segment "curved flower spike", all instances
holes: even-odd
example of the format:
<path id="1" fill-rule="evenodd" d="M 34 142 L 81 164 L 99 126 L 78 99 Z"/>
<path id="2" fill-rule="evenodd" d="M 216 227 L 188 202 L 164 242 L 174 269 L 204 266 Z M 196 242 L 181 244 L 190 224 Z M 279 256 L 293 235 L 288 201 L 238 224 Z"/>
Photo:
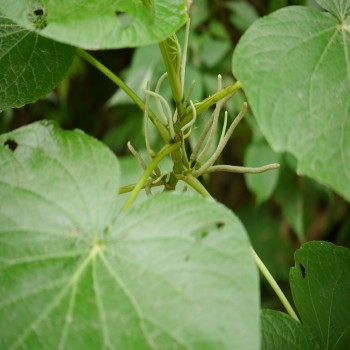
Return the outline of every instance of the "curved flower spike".
<path id="1" fill-rule="evenodd" d="M 198 169 L 193 172 L 193 176 L 197 177 L 205 173 L 209 167 L 211 167 L 219 157 L 230 138 L 232 134 L 236 127 L 242 119 L 247 109 L 247 104 L 248 103 L 244 102 L 241 110 L 230 126 L 227 132 L 219 144 L 216 150 L 213 155 L 209 158 L 209 160 Z"/>

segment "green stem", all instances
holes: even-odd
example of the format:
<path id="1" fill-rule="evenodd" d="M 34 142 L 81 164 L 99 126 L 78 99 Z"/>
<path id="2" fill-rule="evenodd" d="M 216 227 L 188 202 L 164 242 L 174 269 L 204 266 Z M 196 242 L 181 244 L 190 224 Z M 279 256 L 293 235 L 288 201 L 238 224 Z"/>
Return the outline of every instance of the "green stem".
<path id="1" fill-rule="evenodd" d="M 126 186 L 120 189 L 119 193 L 125 193 L 132 191 L 129 197 L 122 208 L 127 209 L 135 200 L 140 192 L 145 186 L 148 178 L 161 160 L 168 154 L 174 151 L 180 146 L 181 142 L 171 144 L 166 144 L 153 159 L 146 169 L 138 182 L 134 185 Z M 135 92 L 116 75 L 95 58 L 79 47 L 77 51 L 80 56 L 91 64 L 105 75 L 128 94 L 129 96 L 142 111 L 145 111 L 145 104 Z M 182 93 L 181 82 L 179 77 L 171 63 L 167 46 L 165 42 L 161 42 L 159 45 L 168 73 L 174 100 L 180 114 L 182 114 Z M 256 264 L 271 286 L 291 317 L 300 322 L 300 321 L 294 310 L 281 289 L 271 274 L 253 248 L 251 247 L 252 253 Z M 236 83 L 228 86 L 195 105 L 197 114 L 209 108 L 225 97 L 237 91 L 241 88 L 241 84 L 238 80 Z M 196 177 L 190 174 L 186 175 L 177 174 L 176 177 L 185 182 L 205 197 L 210 197 L 209 193 Z M 163 140 L 168 143 L 170 139 L 168 131 L 165 126 L 161 123 L 153 112 L 149 109 L 149 117 L 159 132 Z M 185 111 L 185 117 L 181 122 L 181 127 L 190 122 L 193 117 L 193 111 L 190 105 Z"/>
<path id="2" fill-rule="evenodd" d="M 91 55 L 82 49 L 78 47 L 77 51 L 80 56 L 100 71 L 111 80 L 125 92 L 135 103 L 142 111 L 145 111 L 145 104 L 137 94 L 126 84 L 115 74 L 100 62 Z M 149 110 L 149 117 L 155 126 L 158 130 L 164 142 L 169 143 L 170 137 L 168 131 L 164 125 L 160 122 L 156 116 L 153 111 Z"/>
<path id="3" fill-rule="evenodd" d="M 137 183 L 132 184 L 128 185 L 119 188 L 119 194 L 124 194 L 133 191 L 134 188 L 136 187 Z M 152 189 L 154 187 L 162 186 L 165 186 L 165 183 L 162 181 L 160 181 L 156 183 L 151 185 Z M 146 187 L 145 185 L 141 188 L 145 188 Z"/>
<path id="4" fill-rule="evenodd" d="M 141 190 L 145 185 L 149 176 L 150 176 L 152 172 L 157 166 L 160 161 L 168 154 L 172 152 L 177 148 L 179 147 L 181 143 L 177 141 L 177 143 L 165 145 L 157 154 L 153 159 L 151 163 L 150 163 L 137 183 L 131 193 L 129 197 L 125 203 L 122 209 L 127 209 L 134 202 L 138 195 Z"/>
<path id="5" fill-rule="evenodd" d="M 227 96 L 237 91 L 242 88 L 240 81 L 237 81 L 237 82 L 226 87 L 222 89 L 198 103 L 194 104 L 197 114 L 197 115 L 203 111 L 209 108 Z M 193 111 L 191 107 L 192 106 L 190 106 L 186 108 L 185 115 L 184 119 L 181 122 L 181 128 L 185 125 L 189 122 L 190 122 L 193 117 Z"/>
<path id="6" fill-rule="evenodd" d="M 183 111 L 182 102 L 182 90 L 180 77 L 178 73 L 175 69 L 173 62 L 171 61 L 168 43 L 167 40 L 171 40 L 169 39 L 166 40 L 161 42 L 160 41 L 159 46 L 163 59 L 168 75 L 169 80 L 172 91 L 172 95 L 179 114 L 181 116 Z"/>
<path id="7" fill-rule="evenodd" d="M 198 192 L 200 194 L 205 197 L 211 197 L 210 193 L 209 193 L 199 180 L 196 178 L 191 174 L 184 175 L 180 174 L 176 174 L 176 177 L 181 180 L 185 182 Z"/>
<path id="8" fill-rule="evenodd" d="M 300 321 L 297 315 L 281 289 L 269 271 L 260 258 L 254 250 L 252 246 L 251 248 L 252 252 L 255 262 L 259 269 L 266 279 L 275 292 L 278 297 L 284 306 L 290 316 L 297 321 L 300 322 Z"/>
<path id="9" fill-rule="evenodd" d="M 277 163 L 272 163 L 274 164 L 269 164 L 264 166 L 258 167 L 245 167 L 241 166 L 221 165 L 217 165 L 211 166 L 205 170 L 205 173 L 222 172 L 240 173 L 245 174 L 257 174 L 272 170 L 278 169 L 281 166 Z"/>

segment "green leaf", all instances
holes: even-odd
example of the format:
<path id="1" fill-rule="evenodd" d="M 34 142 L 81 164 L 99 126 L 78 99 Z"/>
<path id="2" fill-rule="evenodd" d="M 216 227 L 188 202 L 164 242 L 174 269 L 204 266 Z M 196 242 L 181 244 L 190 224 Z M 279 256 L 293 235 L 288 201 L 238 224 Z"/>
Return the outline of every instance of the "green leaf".
<path id="1" fill-rule="evenodd" d="M 295 254 L 295 267 L 290 270 L 290 282 L 294 300 L 304 324 L 309 327 L 313 336 L 322 349 L 329 349 L 338 350 L 347 348 L 350 343 L 350 305 L 349 301 L 350 281 L 350 250 L 346 248 L 336 246 L 328 242 L 315 241 L 304 244 Z"/>
<path id="2" fill-rule="evenodd" d="M 143 46 L 135 49 L 133 55 L 131 64 L 127 71 L 125 80 L 126 84 L 134 90 L 143 100 L 145 97 L 144 89 L 146 89 L 147 81 L 153 82 L 155 84 L 159 78 L 156 75 L 157 68 L 162 68 L 162 75 L 165 71 L 165 69 L 160 51 L 157 45 L 150 45 L 148 46 Z M 118 89 L 114 95 L 107 101 L 107 107 L 113 107 L 119 105 L 133 104 L 132 100 L 122 89 Z"/>
<path id="3" fill-rule="evenodd" d="M 246 229 L 249 235 L 253 247 L 268 269 L 277 281 L 288 282 L 290 265 L 291 261 L 293 261 L 293 255 L 294 249 L 281 228 L 280 221 L 276 219 L 276 211 L 267 205 L 262 205 L 258 207 L 252 204 L 247 204 L 237 209 L 236 213 Z M 265 278 L 262 278 L 261 283 L 267 283 Z"/>
<path id="4" fill-rule="evenodd" d="M 181 27 L 187 19 L 186 2 L 182 0 L 173 0 L 170 5 L 167 0 L 137 1 L 124 0 L 116 1 L 108 0 L 83 2 L 76 0 L 63 0 L 59 1 L 51 0 L 42 1 L 32 0 L 0 0 L 0 10 L 6 14 L 17 23 L 27 29 L 36 31 L 46 37 L 75 46 L 90 49 L 105 49 L 110 48 L 133 47 L 153 43 L 164 39 Z"/>
<path id="5" fill-rule="evenodd" d="M 208 36 L 206 40 L 203 43 L 200 50 L 199 55 L 201 62 L 210 68 L 217 66 L 223 59 L 224 57 L 229 51 L 231 47 L 230 43 L 227 41 L 215 39 Z"/>
<path id="6" fill-rule="evenodd" d="M 293 158 L 290 157 L 290 154 L 285 154 L 281 161 L 280 174 L 278 183 L 275 192 L 275 198 L 276 200 L 282 208 L 283 216 L 297 236 L 300 242 L 305 242 L 305 230 L 306 232 L 305 222 L 307 207 L 305 201 L 306 194 L 305 191 L 305 181 L 301 184 L 299 179 L 289 165 L 290 162 L 293 162 Z M 317 195 L 315 201 L 319 200 Z M 311 194 L 315 197 L 315 192 Z"/>
<path id="7" fill-rule="evenodd" d="M 205 97 L 204 94 L 204 90 L 202 73 L 199 69 L 194 66 L 190 64 L 187 64 L 186 68 L 185 85 L 185 94 L 188 90 L 193 80 L 195 83 L 192 93 L 190 97 L 190 100 L 195 101 L 200 101 Z"/>
<path id="8" fill-rule="evenodd" d="M 224 40 L 230 41 L 230 37 L 224 24 L 223 23 L 223 22 L 213 19 L 209 22 L 208 32 L 211 36 L 220 40 Z M 200 34 L 203 35 L 203 34 L 204 33 Z M 192 21 L 191 24 L 192 26 Z"/>
<path id="9" fill-rule="evenodd" d="M 310 336 L 307 329 L 300 323 L 293 319 L 288 315 L 284 313 L 272 310 L 262 310 L 261 315 L 261 328 L 262 338 L 261 350 L 285 350 L 318 349 L 318 348 Z"/>
<path id="10" fill-rule="evenodd" d="M 166 51 L 168 52 L 170 64 L 171 64 L 174 70 L 178 74 L 179 74 L 181 67 L 181 50 L 179 42 L 176 34 L 173 34 L 167 38 L 163 41 L 166 47 Z"/>
<path id="11" fill-rule="evenodd" d="M 241 81 L 251 106 L 263 133 L 275 151 L 288 151 L 298 158 L 298 172 L 311 177 L 335 190 L 349 200 L 350 196 L 350 151 L 350 32 L 349 17 L 343 22 L 333 15 L 310 8 L 296 7 L 288 7 L 257 21 L 245 34 L 238 45 L 233 58 L 233 70 L 237 78 Z M 327 9 L 337 9 L 348 16 L 349 1 L 327 1 Z"/>
<path id="12" fill-rule="evenodd" d="M 331 206 L 333 193 L 328 189 L 311 179 L 305 177 L 301 178 L 297 176 L 292 168 L 294 162 L 289 153 L 285 154 L 281 162 L 279 181 L 276 189 L 274 193 L 274 197 L 281 207 L 283 212 L 283 216 L 297 236 L 301 243 L 316 237 L 314 234 L 315 230 L 314 225 L 317 224 L 319 228 L 316 229 L 318 237 L 322 237 L 329 228 L 329 222 L 334 221 L 332 210 L 327 210 L 323 209 Z M 323 213 L 314 208 L 318 208 L 322 202 Z"/>
<path id="13" fill-rule="evenodd" d="M 30 103 L 47 94 L 58 84 L 68 70 L 72 63 L 75 53 L 75 49 L 69 46 L 61 44 L 45 38 L 40 37 L 36 33 L 25 30 L 11 21 L 0 13 L 0 109 L 17 108 L 25 104 Z"/>
<path id="14" fill-rule="evenodd" d="M 331 0 L 333 1 L 325 0 L 316 0 L 319 5 L 323 8 L 337 17 L 342 21 L 346 19 L 349 16 L 350 12 L 350 1 L 346 0 Z"/>
<path id="15" fill-rule="evenodd" d="M 209 0 L 197 0 L 192 2 L 190 9 L 191 25 L 193 28 L 197 28 L 200 25 L 207 21 L 210 16 L 209 4 Z"/>
<path id="16" fill-rule="evenodd" d="M 133 349 L 259 349 L 259 289 L 257 275 L 244 228 L 230 211 L 212 200 L 180 193 L 163 193 L 141 202 L 118 214 L 116 209 L 119 178 L 119 167 L 115 156 L 102 144 L 79 131 L 63 131 L 54 124 L 44 122 L 25 127 L 0 137 L 0 307 L 0 349 Z"/>
<path id="17" fill-rule="evenodd" d="M 262 203 L 270 198 L 277 184 L 279 172 L 279 170 L 273 170 L 265 173 L 259 174 L 245 174 L 245 179 L 248 187 L 250 191 L 256 195 L 257 203 Z M 249 145 L 246 150 L 244 156 L 244 165 L 250 167 L 257 167 L 277 162 L 277 158 L 275 154 L 267 144 L 263 142 L 259 141 Z"/>
<path id="18" fill-rule="evenodd" d="M 248 29 L 248 28 L 253 22 L 259 18 L 259 15 L 255 7 L 251 4 L 243 0 L 237 1 L 226 2 L 226 7 L 232 11 L 230 15 L 230 22 L 238 29 L 242 32 Z"/>

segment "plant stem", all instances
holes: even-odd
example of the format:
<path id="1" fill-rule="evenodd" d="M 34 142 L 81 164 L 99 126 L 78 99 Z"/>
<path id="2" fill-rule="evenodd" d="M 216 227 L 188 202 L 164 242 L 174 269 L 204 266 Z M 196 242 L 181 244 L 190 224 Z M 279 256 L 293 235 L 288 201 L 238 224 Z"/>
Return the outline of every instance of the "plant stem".
<path id="1" fill-rule="evenodd" d="M 169 80 L 172 91 L 172 95 L 177 109 L 181 116 L 183 107 L 182 106 L 182 91 L 180 77 L 179 73 L 176 70 L 170 56 L 169 47 L 169 38 L 159 43 L 159 46 L 163 59 L 168 75 Z"/>
<path id="2" fill-rule="evenodd" d="M 209 193 L 199 180 L 192 175 L 193 174 L 184 175 L 180 174 L 176 174 L 176 177 L 181 180 L 185 182 L 198 192 L 200 194 L 204 196 L 205 197 L 211 197 L 210 193 Z"/>
<path id="3" fill-rule="evenodd" d="M 132 191 L 129 197 L 125 203 L 122 209 L 126 209 L 134 202 L 137 197 L 139 193 L 146 183 L 148 178 L 151 174 L 153 170 L 157 167 L 158 163 L 168 154 L 172 152 L 176 149 L 181 145 L 181 142 L 177 142 L 177 143 L 165 145 L 157 154 L 144 172 Z"/>
<path id="4" fill-rule="evenodd" d="M 222 172 L 241 173 L 252 174 L 256 174 L 265 172 L 271 170 L 277 169 L 281 166 L 277 163 L 273 163 L 264 166 L 258 167 L 245 167 L 241 166 L 221 165 L 217 165 L 211 166 L 207 169 L 206 169 L 205 173 Z"/>
<path id="5" fill-rule="evenodd" d="M 203 111 L 209 108 L 225 97 L 237 91 L 242 88 L 240 81 L 237 81 L 237 82 L 226 87 L 218 91 L 212 95 L 208 97 L 202 101 L 194 105 L 197 113 L 197 115 Z M 186 108 L 185 112 L 185 116 L 181 123 L 181 128 L 191 120 L 193 116 L 193 112 L 191 106 L 190 106 Z"/>
<path id="6" fill-rule="evenodd" d="M 136 187 L 137 183 L 132 184 L 128 185 L 119 188 L 119 194 L 124 194 L 133 191 L 134 188 Z M 162 181 L 159 181 L 159 182 L 152 184 L 151 185 L 152 189 L 154 187 L 160 186 L 164 186 L 166 184 Z M 143 188 L 146 186 L 144 185 L 142 188 Z"/>
<path id="7" fill-rule="evenodd" d="M 100 62 L 91 55 L 79 47 L 76 52 L 84 59 L 100 71 L 111 80 L 125 92 L 135 103 L 144 113 L 145 110 L 145 104 L 137 94 L 126 84 L 115 74 Z M 149 116 L 151 120 L 155 126 L 158 130 L 164 142 L 168 143 L 170 139 L 169 134 L 166 128 L 159 120 L 156 116 L 153 111 L 149 110 Z"/>
<path id="8" fill-rule="evenodd" d="M 251 248 L 252 252 L 255 262 L 259 269 L 275 292 L 278 297 L 284 306 L 290 316 L 297 321 L 300 322 L 300 321 L 293 308 L 289 302 L 281 289 L 267 268 L 262 261 L 253 248 L 252 246 Z"/>
<path id="9" fill-rule="evenodd" d="M 176 150 L 181 145 L 181 141 L 173 144 L 166 144 L 157 154 L 145 170 L 139 181 L 136 184 L 123 187 L 119 190 L 119 193 L 126 193 L 132 191 L 122 209 L 127 209 L 134 202 L 142 188 L 144 188 L 148 178 L 161 160 L 168 154 Z M 128 94 L 128 95 L 142 111 L 145 111 L 145 104 L 136 93 L 115 74 L 92 56 L 78 47 L 77 51 L 80 56 L 91 64 L 100 71 Z M 168 73 L 175 103 L 180 113 L 182 108 L 181 99 L 182 101 L 182 93 L 181 82 L 171 63 L 168 49 L 164 41 L 159 44 Z M 262 261 L 251 246 L 252 253 L 256 264 L 271 286 L 291 317 L 300 322 L 300 321 L 294 310 L 275 280 Z M 196 113 L 199 114 L 227 96 L 237 91 L 241 88 L 241 84 L 238 80 L 237 82 L 228 86 L 212 95 L 200 102 L 194 105 Z M 191 174 L 186 175 L 176 175 L 177 178 L 185 182 L 205 197 L 210 197 L 209 193 L 196 177 Z M 149 117 L 159 132 L 164 142 L 168 143 L 170 139 L 168 130 L 159 120 L 153 112 L 149 109 Z M 181 122 L 181 128 L 189 123 L 193 117 L 193 107 L 190 106 L 185 109 L 185 116 Z M 217 170 L 212 167 L 212 171 Z"/>

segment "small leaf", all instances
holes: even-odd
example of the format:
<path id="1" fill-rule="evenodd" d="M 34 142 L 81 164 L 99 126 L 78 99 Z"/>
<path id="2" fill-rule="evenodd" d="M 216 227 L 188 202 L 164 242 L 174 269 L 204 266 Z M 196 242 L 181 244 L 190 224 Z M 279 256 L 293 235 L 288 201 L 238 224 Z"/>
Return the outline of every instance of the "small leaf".
<path id="1" fill-rule="evenodd" d="M 190 64 L 187 64 L 186 70 L 185 83 L 185 91 L 188 91 L 192 81 L 196 81 L 191 95 L 190 98 L 193 101 L 201 101 L 204 97 L 204 91 L 202 72 L 197 68 Z"/>
<path id="2" fill-rule="evenodd" d="M 215 39 L 208 36 L 208 37 L 203 43 L 200 50 L 199 55 L 201 62 L 210 68 L 217 66 L 223 59 L 224 57 L 229 51 L 231 47 L 230 43 L 227 41 Z"/>
<path id="3" fill-rule="evenodd" d="M 335 15 L 314 9 L 294 6 L 285 8 L 255 22 L 242 38 L 235 51 L 233 59 L 233 71 L 237 78 L 241 81 L 255 116 L 263 133 L 275 151 L 288 151 L 298 158 L 298 172 L 308 176 L 332 188 L 350 201 L 350 89 L 350 48 L 349 1 L 325 0 L 319 2 Z"/>
<path id="4" fill-rule="evenodd" d="M 75 48 L 58 43 L 48 39 L 40 37 L 36 33 L 25 30 L 11 21 L 0 13 L 0 109 L 17 108 L 25 104 L 30 103 L 47 94 L 58 84 L 68 70 L 72 63 L 75 53 Z"/>
<path id="5" fill-rule="evenodd" d="M 140 46 L 161 41 L 173 33 L 183 25 L 187 19 L 186 2 L 182 0 L 173 0 L 170 4 L 167 0 L 137 1 L 122 0 L 118 1 L 103 0 L 86 2 L 82 5 L 81 1 L 73 0 L 56 1 L 52 0 L 45 1 L 29 0 L 0 0 L 0 10 L 17 23 L 29 30 L 36 30 L 39 34 L 52 39 L 72 45 L 89 49 L 102 49 Z"/>
<path id="6" fill-rule="evenodd" d="M 245 230 L 233 213 L 215 201 L 181 193 L 163 193 L 141 202 L 118 214 L 119 167 L 116 158 L 103 144 L 79 131 L 63 131 L 54 123 L 40 122 L 0 136 L 0 345 L 1 349 L 123 349 L 248 349 L 257 350 L 259 346 L 259 291 L 258 278 Z"/>
<path id="7" fill-rule="evenodd" d="M 310 329 L 311 333 L 322 349 L 328 349 L 339 350 L 347 348 L 350 343 L 350 305 L 349 301 L 350 295 L 350 250 L 346 248 L 333 245 L 332 243 L 315 241 L 304 244 L 295 254 L 295 265 L 290 272 L 290 281 L 293 297 L 303 323 Z"/>
<path id="8" fill-rule="evenodd" d="M 162 57 L 160 51 L 156 45 L 152 45 L 148 46 L 144 46 L 136 48 L 133 54 L 131 65 L 128 68 L 125 80 L 125 83 L 135 91 L 143 100 L 145 97 L 144 89 L 146 89 L 147 81 L 154 82 L 155 80 L 155 72 L 157 67 L 163 66 Z M 118 89 L 114 95 L 107 101 L 107 107 L 113 107 L 119 105 L 133 104 L 132 100 L 122 89 Z M 165 66 L 162 71 L 165 72 Z"/>
<path id="9" fill-rule="evenodd" d="M 169 56 L 170 62 L 175 71 L 179 74 L 181 67 L 181 51 L 179 42 L 176 34 L 171 34 L 164 42 L 165 46 L 166 45 Z"/>
<path id="10" fill-rule="evenodd" d="M 261 326 L 262 338 L 261 350 L 292 350 L 311 349 L 315 350 L 319 349 L 310 336 L 308 331 L 305 326 L 293 319 L 288 315 L 284 313 L 272 310 L 262 310 L 261 315 Z"/>
<path id="11" fill-rule="evenodd" d="M 192 28 L 196 28 L 200 25 L 207 21 L 210 15 L 209 4 L 208 5 L 209 0 L 198 0 L 196 1 L 192 1 L 192 3 L 190 9 L 191 24 Z"/>
<path id="12" fill-rule="evenodd" d="M 226 4 L 227 8 L 233 12 L 230 15 L 230 22 L 238 29 L 242 32 L 248 29 L 253 22 L 259 18 L 259 15 L 255 7 L 250 3 L 243 0 L 238 0 L 240 1 L 228 2 Z"/>
<path id="13" fill-rule="evenodd" d="M 255 194 L 257 199 L 257 203 L 261 203 L 269 199 L 273 192 L 276 186 L 278 180 L 279 170 L 272 170 L 265 173 L 257 174 L 245 174 L 245 179 L 248 187 L 251 192 Z M 248 167 L 257 167 L 277 162 L 277 158 L 275 154 L 268 145 L 263 142 L 259 141 L 249 145 L 246 150 L 244 157 L 244 165 Z"/>

